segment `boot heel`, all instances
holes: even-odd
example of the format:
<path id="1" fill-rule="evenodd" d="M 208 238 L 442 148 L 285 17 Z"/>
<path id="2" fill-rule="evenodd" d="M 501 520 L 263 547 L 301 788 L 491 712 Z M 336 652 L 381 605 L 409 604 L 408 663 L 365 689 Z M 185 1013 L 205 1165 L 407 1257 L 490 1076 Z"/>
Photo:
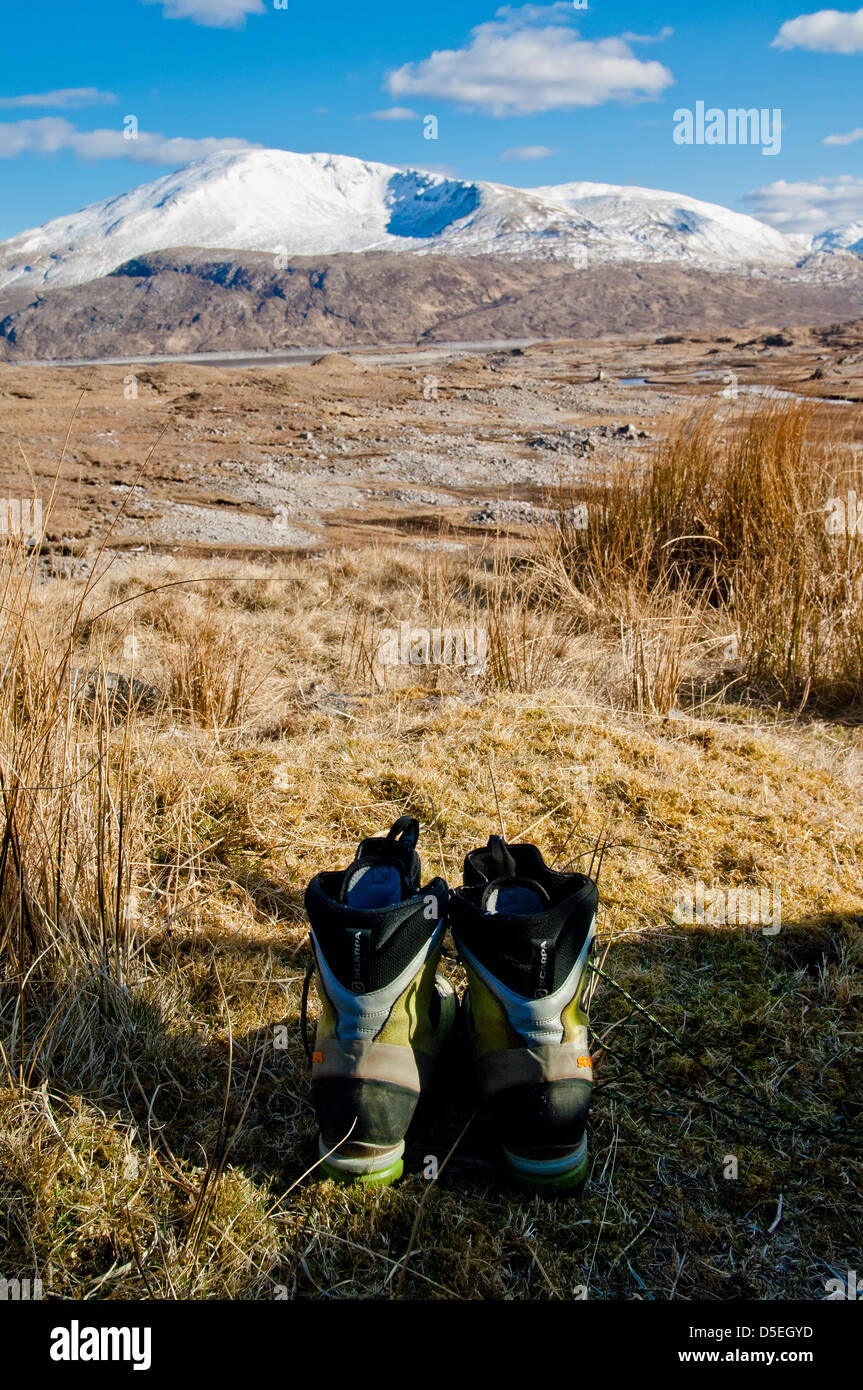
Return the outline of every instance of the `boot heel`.
<path id="1" fill-rule="evenodd" d="M 528 1190 L 550 1194 L 555 1192 L 579 1196 L 586 1179 L 588 1166 L 587 1139 L 586 1134 L 577 1147 L 538 1158 L 514 1153 L 504 1147 L 503 1154 L 508 1170 L 517 1183 Z"/>
<path id="2" fill-rule="evenodd" d="M 335 1150 L 329 1153 L 323 1141 L 319 1141 L 320 1155 L 324 1159 L 319 1170 L 322 1177 L 345 1183 L 358 1183 L 362 1185 L 389 1185 L 403 1175 L 403 1155 L 405 1146 L 403 1142 L 386 1150 L 375 1150 L 374 1146 L 350 1145 L 351 1152 Z"/>

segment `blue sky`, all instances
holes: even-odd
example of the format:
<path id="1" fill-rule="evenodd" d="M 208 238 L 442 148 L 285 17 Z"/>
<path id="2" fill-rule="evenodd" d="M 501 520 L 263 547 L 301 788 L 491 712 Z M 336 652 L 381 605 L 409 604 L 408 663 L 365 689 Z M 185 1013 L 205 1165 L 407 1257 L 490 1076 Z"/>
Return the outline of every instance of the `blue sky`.
<path id="1" fill-rule="evenodd" d="M 820 11 L 794 0 L 734 0 L 703 7 L 672 0 L 646 6 L 622 0 L 590 0 L 587 10 L 568 2 L 500 7 L 477 0 L 439 0 L 361 5 L 340 0 L 286 0 L 192 0 L 40 0 L 39 7 L 8 6 L 4 14 L 5 56 L 0 87 L 0 238 L 131 188 L 228 142 L 345 154 L 391 163 L 439 168 L 462 178 L 494 180 L 526 187 L 581 179 L 671 189 L 753 213 L 786 230 L 813 231 L 863 217 L 863 11 Z M 759 145 L 680 145 L 673 140 L 675 111 L 701 101 L 709 108 L 751 107 L 782 111 L 781 151 L 767 156 Z M 424 139 L 424 116 L 436 116 L 438 139 Z M 138 140 L 122 135 L 127 115 L 138 120 Z"/>

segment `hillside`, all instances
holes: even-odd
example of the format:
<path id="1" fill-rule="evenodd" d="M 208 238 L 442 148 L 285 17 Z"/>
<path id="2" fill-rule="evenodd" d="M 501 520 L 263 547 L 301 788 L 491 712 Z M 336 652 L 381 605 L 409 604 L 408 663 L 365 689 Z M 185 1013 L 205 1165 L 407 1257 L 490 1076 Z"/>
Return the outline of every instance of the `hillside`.
<path id="1" fill-rule="evenodd" d="M 810 325 L 863 313 L 863 263 L 854 257 L 832 262 L 822 280 L 723 274 L 666 265 L 638 266 L 609 265 L 583 272 L 559 262 L 536 262 L 503 257 L 409 256 L 380 252 L 324 257 L 296 257 L 277 269 L 270 255 L 182 249 L 138 257 L 102 278 L 85 285 L 28 293 L 20 286 L 0 295 L 0 361 L 103 358 L 208 352 L 277 351 L 292 347 L 341 348 L 355 345 L 538 338 L 575 338 L 745 329 L 759 324 Z"/>

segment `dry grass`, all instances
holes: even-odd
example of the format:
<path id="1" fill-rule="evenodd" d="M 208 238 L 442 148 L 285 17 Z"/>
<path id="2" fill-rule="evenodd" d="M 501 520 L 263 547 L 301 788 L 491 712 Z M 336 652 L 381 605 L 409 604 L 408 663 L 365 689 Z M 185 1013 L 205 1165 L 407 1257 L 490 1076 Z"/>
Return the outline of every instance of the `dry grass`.
<path id="1" fill-rule="evenodd" d="M 297 1297 L 568 1298 L 583 1284 L 593 1297 L 822 1298 L 825 1280 L 860 1265 L 861 884 L 863 745 L 857 724 L 723 701 L 684 703 L 697 678 L 720 689 L 729 614 L 746 619 L 705 541 L 663 563 L 664 540 L 697 521 L 683 492 L 676 508 L 654 496 L 653 543 L 626 544 L 610 522 L 604 551 L 553 541 L 536 561 L 500 546 L 478 556 L 369 549 L 266 565 L 116 562 L 98 582 L 39 580 L 26 555 L 8 546 L 2 556 L 0 759 L 6 825 L 0 855 L 0 1274 L 41 1279 L 50 1294 L 116 1298 Z M 460 1067 L 441 1079 L 410 1140 L 407 1181 L 382 1194 L 344 1190 L 303 1177 L 317 1156 L 298 1021 L 300 986 L 308 955 L 301 893 L 313 872 L 348 861 L 357 840 L 406 810 L 421 818 L 424 867 L 459 882 L 462 855 L 497 827 L 490 764 L 508 836 L 534 838 L 551 861 L 583 863 L 603 835 L 601 944 L 605 969 L 686 1044 L 683 1051 L 600 978 L 593 998 L 598 1083 L 591 1125 L 591 1179 L 583 1202 L 551 1204 L 507 1190 Z M 443 667 L 373 672 L 371 633 L 397 622 L 488 626 L 490 659 L 480 675 Z M 674 924 L 674 892 L 698 879 L 710 885 L 781 887 L 783 932 Z M 760 677 L 792 686 L 829 671 L 824 697 L 854 685 L 811 644 L 812 593 L 804 586 L 796 625 L 782 627 L 781 660 Z M 132 673 L 161 692 L 152 704 L 85 696 L 70 670 Z M 424 1155 L 444 1156 L 470 1120 L 442 1179 L 427 1196 L 409 1264 L 403 1263 L 422 1196 Z M 723 1178 L 729 1154 L 738 1159 L 737 1179 Z"/>
<path id="2" fill-rule="evenodd" d="M 674 705 L 682 685 L 687 653 L 702 644 L 730 644 L 738 691 L 800 707 L 843 708 L 863 700 L 863 548 L 854 534 L 829 534 L 830 499 L 863 492 L 863 470 L 857 449 L 811 436 L 812 407 L 782 402 L 730 420 L 710 410 L 684 419 L 656 448 L 648 466 L 581 484 L 576 497 L 563 490 L 557 535 L 547 550 L 544 567 L 562 604 L 585 630 L 606 633 L 621 628 L 636 708 L 666 710 Z M 590 524 L 580 530 L 571 522 L 575 500 L 588 506 Z M 664 627 L 661 641 L 641 632 L 644 624 Z"/>
<path id="3" fill-rule="evenodd" d="M 203 621 L 179 632 L 168 675 L 166 696 L 171 707 L 179 717 L 186 716 L 214 731 L 242 728 L 249 715 L 255 684 L 257 662 L 242 633 L 225 624 L 224 615 L 209 605 Z"/>

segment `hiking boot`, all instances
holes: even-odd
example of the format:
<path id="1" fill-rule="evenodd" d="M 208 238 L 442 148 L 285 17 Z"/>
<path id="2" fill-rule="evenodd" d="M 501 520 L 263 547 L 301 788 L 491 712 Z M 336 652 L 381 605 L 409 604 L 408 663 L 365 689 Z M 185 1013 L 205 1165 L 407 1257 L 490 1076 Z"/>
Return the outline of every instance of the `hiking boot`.
<path id="1" fill-rule="evenodd" d="M 593 1083 L 586 1014 L 582 1007 L 587 961 L 594 935 L 598 895 L 596 884 L 582 873 L 559 873 L 547 866 L 534 844 L 508 845 L 501 836 L 491 836 L 487 847 L 474 850 L 464 860 L 464 885 L 450 896 L 450 924 L 470 985 L 463 1001 L 463 1017 L 471 1043 L 480 1098 L 499 1135 L 507 1168 L 522 1185 L 541 1191 L 573 1191 L 581 1187 L 587 1172 L 587 1119 Z"/>
<path id="2" fill-rule="evenodd" d="M 311 1097 L 319 1125 L 323 1175 L 327 1177 L 385 1185 L 402 1175 L 405 1135 L 440 1050 L 455 1023 L 459 1001 L 450 982 L 436 974 L 446 928 L 448 887 L 440 877 L 421 888 L 421 864 L 415 849 L 420 827 L 416 819 L 401 815 L 386 836 L 362 840 L 353 863 L 345 870 L 321 873 L 310 882 L 305 897 L 315 959 L 315 983 L 322 1007 L 312 1053 Z"/>

